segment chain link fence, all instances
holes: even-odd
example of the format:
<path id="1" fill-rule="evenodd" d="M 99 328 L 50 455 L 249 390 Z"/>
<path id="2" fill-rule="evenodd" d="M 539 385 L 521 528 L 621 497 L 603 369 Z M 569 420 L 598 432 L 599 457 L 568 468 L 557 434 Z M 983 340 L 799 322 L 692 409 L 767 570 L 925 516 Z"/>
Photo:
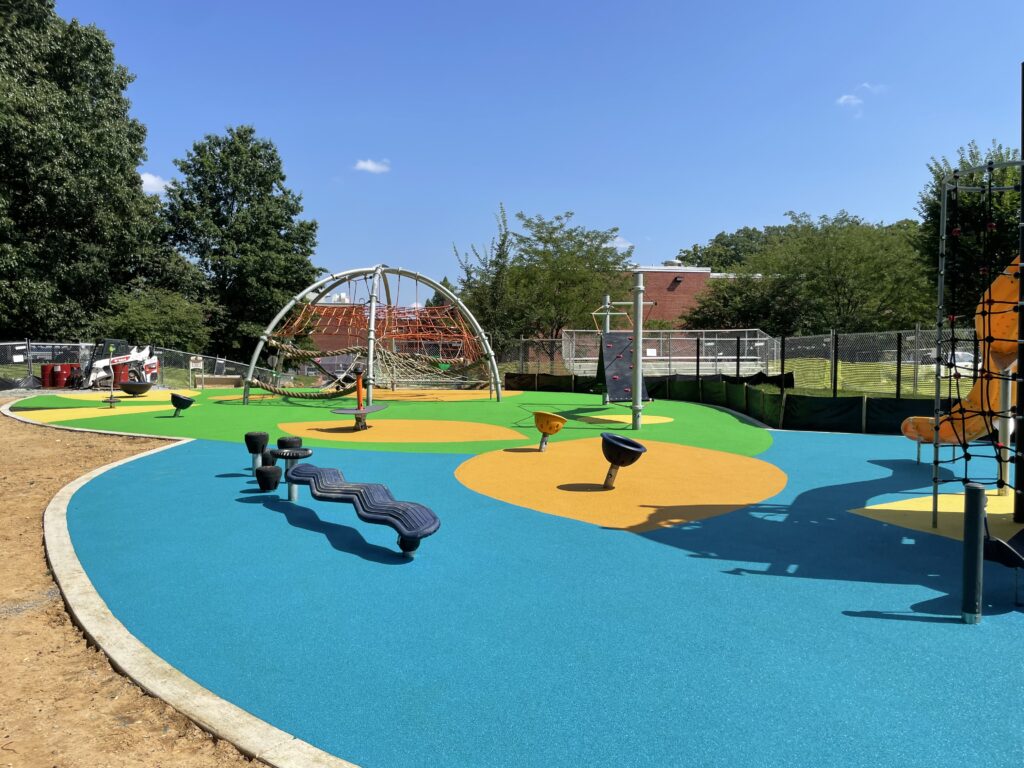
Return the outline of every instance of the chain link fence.
<path id="1" fill-rule="evenodd" d="M 937 363 L 937 330 L 917 328 L 913 330 L 774 338 L 756 329 L 717 331 L 645 331 L 643 339 L 644 374 L 651 377 L 672 375 L 699 376 L 715 375 L 738 376 L 793 374 L 795 388 L 809 392 L 842 395 L 885 395 L 899 397 L 933 397 Z M 568 330 L 558 339 L 521 339 L 518 350 L 504 355 L 499 361 L 501 370 L 508 373 L 566 375 L 585 377 L 596 376 L 601 334 L 591 330 Z M 971 388 L 981 366 L 973 329 L 962 328 L 945 331 L 937 371 L 945 377 L 954 372 L 961 374 L 960 388 Z"/>
<path id="2" fill-rule="evenodd" d="M 10 342 L 0 342 L 0 390 L 17 389 L 33 389 L 54 383 L 47 380 L 51 366 L 77 366 L 80 371 L 85 371 L 89 366 L 95 344 L 89 343 L 40 342 L 25 340 Z M 229 386 L 240 384 L 248 369 L 247 364 L 220 358 L 158 347 L 154 347 L 153 352 L 160 362 L 157 386 L 169 388 L 193 388 L 205 386 Z M 264 368 L 256 368 L 256 377 L 277 385 L 290 383 L 294 375 L 277 373 Z"/>
<path id="3" fill-rule="evenodd" d="M 936 368 L 941 376 L 960 373 L 960 389 L 970 388 L 979 374 L 980 361 L 973 329 L 947 330 L 937 358 L 936 330 L 918 328 L 906 331 L 773 338 L 757 329 L 718 331 L 646 331 L 643 338 L 644 376 L 773 375 L 792 372 L 797 390 L 843 394 L 876 394 L 900 397 L 933 397 Z M 589 377 L 596 376 L 601 342 L 601 332 L 590 330 L 567 330 L 557 339 L 522 339 L 517 347 L 498 357 L 500 373 L 567 375 Z M 39 388 L 44 382 L 44 366 L 78 365 L 83 372 L 90 363 L 94 344 L 24 341 L 0 342 L 0 389 Z M 249 366 L 244 363 L 155 346 L 154 351 L 160 362 L 158 385 L 169 388 L 239 385 Z M 255 376 L 277 386 L 302 382 L 315 371 L 279 372 L 257 367 Z"/>

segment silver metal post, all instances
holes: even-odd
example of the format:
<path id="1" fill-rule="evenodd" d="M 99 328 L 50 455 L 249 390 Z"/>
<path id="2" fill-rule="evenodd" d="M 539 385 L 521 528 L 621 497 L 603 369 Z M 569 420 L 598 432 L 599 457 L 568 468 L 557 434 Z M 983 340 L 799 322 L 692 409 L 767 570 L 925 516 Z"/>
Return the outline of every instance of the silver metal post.
<path id="1" fill-rule="evenodd" d="M 1000 415 L 998 421 L 998 438 L 1000 446 L 999 451 L 1000 458 L 999 465 L 999 471 L 998 496 L 1005 496 L 1009 494 L 1009 470 L 1010 454 L 1011 420 L 1012 394 L 1010 378 L 1002 378 L 1000 382 Z"/>
<path id="2" fill-rule="evenodd" d="M 366 387 L 366 406 L 373 405 L 373 393 L 375 382 L 375 359 L 376 331 L 375 327 L 376 319 L 377 297 L 382 269 L 378 266 L 373 273 L 369 301 L 369 310 L 367 344 L 367 368 L 364 379 Z"/>
<path id="3" fill-rule="evenodd" d="M 937 283 L 936 349 L 935 358 L 935 388 L 933 418 L 933 455 L 932 478 L 932 529 L 938 529 L 939 462 L 940 458 L 939 425 L 941 414 L 941 385 L 942 337 L 944 322 L 944 285 L 946 257 L 948 183 L 944 182 L 941 189 L 940 232 Z"/>
<path id="4" fill-rule="evenodd" d="M 641 430 L 643 403 L 642 399 L 643 379 L 643 336 L 644 280 L 642 271 L 638 271 L 633 274 L 635 280 L 633 289 L 634 297 L 634 348 L 632 386 L 633 390 L 632 407 L 632 430 Z"/>
<path id="5" fill-rule="evenodd" d="M 604 312 L 602 323 L 603 334 L 608 334 L 611 330 L 611 310 L 612 312 L 611 296 L 607 294 L 604 297 L 604 303 L 602 308 Z M 606 385 L 605 390 L 602 396 L 602 405 L 608 405 L 610 401 Z"/>

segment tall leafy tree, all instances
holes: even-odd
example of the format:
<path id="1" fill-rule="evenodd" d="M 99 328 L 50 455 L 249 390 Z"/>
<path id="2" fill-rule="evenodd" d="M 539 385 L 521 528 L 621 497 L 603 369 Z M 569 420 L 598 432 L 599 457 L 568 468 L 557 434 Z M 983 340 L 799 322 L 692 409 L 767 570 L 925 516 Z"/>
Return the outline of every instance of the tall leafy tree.
<path id="1" fill-rule="evenodd" d="M 1011 187 L 1020 183 L 1021 175 L 1019 166 L 969 174 L 963 173 L 960 179 L 961 186 L 984 187 L 984 192 L 962 190 L 949 196 L 947 204 L 945 294 L 946 313 L 960 317 L 962 322 L 969 323 L 984 292 L 993 279 L 993 271 L 1001 269 L 1011 262 L 1018 251 L 1019 192 L 994 192 L 991 196 L 986 193 L 989 182 L 996 187 Z M 950 179 L 955 191 L 955 182 L 951 178 L 954 170 L 985 166 L 988 162 L 1019 161 L 1021 156 L 1018 149 L 1007 148 L 995 141 L 983 151 L 975 141 L 957 149 L 954 163 L 946 157 L 932 158 L 927 167 L 931 177 L 920 195 L 918 209 L 922 223 L 915 243 L 925 268 L 934 279 L 937 269 L 941 230 L 941 205 L 943 179 Z"/>
<path id="2" fill-rule="evenodd" d="M 505 208 L 501 204 L 496 215 L 497 233 L 486 247 L 481 249 L 473 244 L 468 252 L 460 254 L 456 247 L 455 254 L 462 271 L 459 281 L 459 296 L 472 312 L 488 335 L 493 349 L 499 357 L 509 352 L 521 336 L 530 334 L 526 300 L 521 291 L 524 282 L 515 258 L 515 239 L 509 227 Z"/>
<path id="3" fill-rule="evenodd" d="M 834 217 L 822 216 L 815 220 L 806 214 L 789 213 L 790 224 L 774 233 L 765 249 L 745 262 L 732 280 L 714 280 L 700 297 L 698 307 L 685 317 L 687 328 L 759 327 L 773 335 L 825 333 L 831 329 L 844 332 L 874 331 L 910 327 L 917 322 L 928 320 L 932 306 L 931 286 L 913 247 L 918 225 L 908 220 L 891 225 L 872 224 L 842 211 Z"/>
<path id="4" fill-rule="evenodd" d="M 126 290 L 130 284 L 176 290 L 196 277 L 187 262 L 161 243 L 156 198 L 144 194 L 137 168 L 145 158 L 143 125 L 129 114 L 130 105 L 124 93 L 133 76 L 115 60 L 112 45 L 100 29 L 57 17 L 52 0 L 9 0 L 0 14 L 0 323 L 0 337 L 73 338 L 86 334 L 93 319 L 105 310 L 113 296 Z"/>
<path id="5" fill-rule="evenodd" d="M 752 227 L 744 227 L 732 232 L 720 232 L 705 245 L 695 244 L 688 248 L 680 249 L 675 260 L 688 266 L 709 267 L 716 272 L 730 272 L 739 267 L 751 257 L 764 250 L 768 244 L 771 233 L 770 229 L 764 230 Z"/>
<path id="6" fill-rule="evenodd" d="M 524 304 L 533 335 L 551 338 L 559 337 L 563 329 L 573 327 L 588 327 L 592 322 L 591 314 L 606 293 L 621 299 L 628 291 L 629 281 L 627 276 L 634 246 L 623 249 L 616 246 L 618 228 L 599 230 L 572 224 L 573 211 L 549 218 L 516 214 L 524 232 L 512 234 L 517 254 L 516 263 Z"/>
<path id="7" fill-rule="evenodd" d="M 299 219 L 303 209 L 300 195 L 286 187 L 281 158 L 273 142 L 258 137 L 253 126 L 230 127 L 224 135 L 210 135 L 195 143 L 184 159 L 175 161 L 182 178 L 172 181 L 167 190 L 164 211 L 170 242 L 197 263 L 209 279 L 210 299 L 220 308 L 213 320 L 210 348 L 216 353 L 237 358 L 249 355 L 266 323 L 290 297 L 313 282 L 323 270 L 310 263 L 316 244 L 316 221 Z"/>

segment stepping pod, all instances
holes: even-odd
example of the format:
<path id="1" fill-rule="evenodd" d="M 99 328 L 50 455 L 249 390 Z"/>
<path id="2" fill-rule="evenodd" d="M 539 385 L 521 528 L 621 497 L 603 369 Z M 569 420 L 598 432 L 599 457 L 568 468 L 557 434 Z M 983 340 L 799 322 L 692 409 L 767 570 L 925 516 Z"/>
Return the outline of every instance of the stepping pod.
<path id="1" fill-rule="evenodd" d="M 174 417 L 178 417 L 182 411 L 187 409 L 194 403 L 194 399 L 175 393 L 171 393 L 171 405 L 175 408 Z"/>
<path id="2" fill-rule="evenodd" d="M 647 448 L 638 442 L 614 433 L 601 433 L 602 443 L 602 451 L 606 460 L 611 464 L 603 484 L 605 489 L 614 489 L 614 485 L 617 474 L 619 468 L 629 466 L 636 462 Z"/>
<path id="3" fill-rule="evenodd" d="M 539 446 L 539 451 L 544 452 L 548 441 L 549 437 L 559 432 L 568 419 L 559 415 L 547 412 L 534 412 L 535 427 L 540 431 L 542 435 Z"/>
<path id="4" fill-rule="evenodd" d="M 269 435 L 265 432 L 247 432 L 244 437 L 247 450 L 251 456 L 253 472 L 262 465 L 262 453 L 266 448 L 269 441 Z"/>

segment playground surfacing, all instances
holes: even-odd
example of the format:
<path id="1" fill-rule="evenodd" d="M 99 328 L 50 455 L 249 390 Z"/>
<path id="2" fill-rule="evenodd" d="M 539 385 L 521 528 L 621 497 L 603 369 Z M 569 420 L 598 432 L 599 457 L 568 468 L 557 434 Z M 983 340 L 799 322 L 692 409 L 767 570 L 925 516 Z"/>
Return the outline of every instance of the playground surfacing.
<path id="1" fill-rule="evenodd" d="M 393 403 L 380 417 L 492 424 L 521 432 L 521 440 L 360 445 L 358 450 L 308 438 L 317 465 L 341 467 L 352 480 L 387 483 L 398 498 L 420 501 L 438 512 L 443 525 L 411 562 L 396 555 L 392 531 L 360 522 L 346 505 L 316 504 L 304 491 L 297 506 L 257 491 L 248 474 L 241 432 L 299 421 L 299 407 L 321 422 L 329 410 L 268 400 L 247 407 L 204 400 L 182 418 L 118 406 L 103 428 L 205 437 L 110 471 L 81 488 L 69 506 L 69 527 L 80 561 L 114 614 L 146 645 L 197 682 L 278 727 L 359 765 L 724 765 L 1019 765 L 1024 751 L 1012 714 L 1024 704 L 1024 668 L 1017 650 L 1023 615 L 1014 609 L 1011 573 L 995 566 L 986 568 L 986 618 L 977 628 L 959 625 L 960 543 L 904 528 L 847 511 L 927 494 L 931 468 L 913 463 L 913 447 L 902 438 L 765 431 L 721 411 L 683 403 L 655 402 L 650 412 L 673 420 L 643 428 L 640 440 L 719 452 L 767 464 L 786 478 L 784 487 L 751 504 L 735 505 L 738 491 L 750 491 L 742 472 L 722 473 L 718 514 L 707 514 L 715 499 L 692 500 L 693 473 L 684 460 L 678 468 L 676 522 L 635 533 L 511 504 L 470 490 L 456 476 L 471 461 L 533 446 L 532 409 L 571 414 L 545 459 L 616 427 L 582 420 L 603 413 L 593 397 L 526 393 L 505 402 Z M 605 468 L 598 452 L 592 461 L 573 453 L 565 464 L 568 482 L 600 484 Z M 544 479 L 527 470 L 506 484 L 543 485 Z M 65 407 L 48 397 L 21 406 Z M 70 424 L 97 428 L 98 419 L 75 419 Z M 640 473 L 647 458 L 619 474 Z M 620 486 L 633 504 L 637 488 Z"/>

